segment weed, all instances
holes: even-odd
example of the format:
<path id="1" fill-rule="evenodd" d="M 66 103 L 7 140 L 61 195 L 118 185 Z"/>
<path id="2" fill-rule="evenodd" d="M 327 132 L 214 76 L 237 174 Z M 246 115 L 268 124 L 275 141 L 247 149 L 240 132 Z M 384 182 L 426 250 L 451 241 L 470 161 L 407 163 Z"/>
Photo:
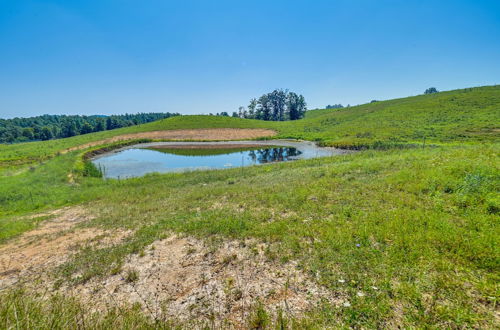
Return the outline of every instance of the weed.
<path id="1" fill-rule="evenodd" d="M 136 282 L 139 278 L 139 274 L 136 270 L 130 269 L 128 270 L 127 270 L 124 278 L 127 283 L 131 283 Z"/>
<path id="2" fill-rule="evenodd" d="M 249 321 L 248 327 L 251 329 L 263 329 L 267 328 L 270 323 L 270 318 L 262 303 L 261 302 L 257 302 L 257 303 L 251 317 Z"/>

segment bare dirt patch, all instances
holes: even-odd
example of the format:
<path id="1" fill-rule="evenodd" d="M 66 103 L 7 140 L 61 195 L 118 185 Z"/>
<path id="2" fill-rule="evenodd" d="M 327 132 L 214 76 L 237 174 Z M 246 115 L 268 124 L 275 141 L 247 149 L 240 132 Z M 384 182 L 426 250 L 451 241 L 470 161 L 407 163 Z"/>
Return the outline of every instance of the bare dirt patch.
<path id="1" fill-rule="evenodd" d="M 250 129 L 228 128 L 219 128 L 217 129 L 199 129 L 171 130 L 144 132 L 120 135 L 110 138 L 98 141 L 88 143 L 75 147 L 67 149 L 66 152 L 70 151 L 83 149 L 99 145 L 122 141 L 138 139 L 152 139 L 159 140 L 182 141 L 190 140 L 207 141 L 216 141 L 250 139 L 254 139 L 262 137 L 269 137 L 277 134 L 275 131 L 267 129 Z"/>
<path id="2" fill-rule="evenodd" d="M 54 211 L 35 215 L 31 217 L 52 216 L 55 217 L 44 222 L 37 228 L 24 234 L 19 237 L 8 242 L 0 247 L 0 290 L 22 281 L 27 281 L 43 276 L 46 271 L 62 263 L 72 254 L 76 252 L 76 248 L 84 243 L 95 244 L 91 240 L 99 236 L 101 243 L 109 243 L 111 237 L 119 239 L 128 233 L 116 232 L 111 233 L 97 228 L 82 228 L 75 231 L 73 227 L 82 222 L 87 221 L 93 218 L 81 207 L 69 207 Z"/>
<path id="3" fill-rule="evenodd" d="M 320 301 L 325 300 L 335 305 L 342 304 L 340 294 L 331 292 L 316 284 L 297 268 L 297 264 L 293 262 L 282 263 L 278 261 L 271 261 L 264 255 L 265 245 L 249 241 L 244 242 L 228 241 L 217 248 L 211 247 L 199 240 L 192 238 L 173 236 L 152 244 L 144 255 L 132 255 L 124 265 L 122 273 L 103 279 L 94 279 L 78 286 L 61 288 L 64 294 L 72 294 L 84 300 L 92 303 L 96 310 L 102 310 L 109 306 L 138 303 L 152 318 L 164 320 L 176 320 L 180 322 L 207 322 L 218 327 L 245 327 L 250 314 L 258 301 L 275 317 L 280 309 L 286 317 L 297 317 L 317 305 Z"/>
<path id="4" fill-rule="evenodd" d="M 199 144 L 184 144 L 180 145 L 155 145 L 148 148 L 155 149 L 228 149 L 249 148 L 258 148 L 264 146 L 261 144 L 203 144 L 205 145 Z"/>

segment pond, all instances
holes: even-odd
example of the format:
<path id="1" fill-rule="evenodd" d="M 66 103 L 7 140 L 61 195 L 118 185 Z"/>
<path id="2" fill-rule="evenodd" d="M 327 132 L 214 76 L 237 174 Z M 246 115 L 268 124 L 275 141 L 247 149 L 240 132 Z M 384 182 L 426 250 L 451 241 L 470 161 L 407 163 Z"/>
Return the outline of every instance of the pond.
<path id="1" fill-rule="evenodd" d="M 98 156 L 92 159 L 93 164 L 102 171 L 105 178 L 125 178 L 138 177 L 150 173 L 181 172 L 185 171 L 229 168 L 256 165 L 270 163 L 329 156 L 345 153 L 345 151 L 332 148 L 324 148 L 318 147 L 313 143 L 282 140 L 274 140 L 272 141 L 235 141 L 213 142 L 161 142 L 137 144 L 112 151 Z"/>

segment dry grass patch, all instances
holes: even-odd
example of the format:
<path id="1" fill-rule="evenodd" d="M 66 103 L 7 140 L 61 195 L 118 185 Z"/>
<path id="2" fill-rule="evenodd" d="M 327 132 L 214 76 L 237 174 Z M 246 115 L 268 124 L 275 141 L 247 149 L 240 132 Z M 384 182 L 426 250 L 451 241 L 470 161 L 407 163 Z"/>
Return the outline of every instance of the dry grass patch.
<path id="1" fill-rule="evenodd" d="M 215 129 L 191 129 L 173 130 L 155 131 L 125 134 L 98 141 L 88 143 L 67 149 L 66 152 L 83 149 L 99 145 L 129 140 L 142 139 L 168 140 L 175 141 L 214 141 L 233 140 L 252 139 L 275 136 L 277 132 L 273 130 L 265 129 L 252 129 L 230 128 L 219 128 Z"/>

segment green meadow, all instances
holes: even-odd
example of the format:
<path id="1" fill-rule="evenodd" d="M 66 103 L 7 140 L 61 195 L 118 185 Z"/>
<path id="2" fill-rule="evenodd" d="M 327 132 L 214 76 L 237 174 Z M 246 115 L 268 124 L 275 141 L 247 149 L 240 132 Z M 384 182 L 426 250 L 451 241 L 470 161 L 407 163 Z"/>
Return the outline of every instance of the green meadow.
<path id="1" fill-rule="evenodd" d="M 98 246 L 81 250 L 54 271 L 54 276 L 66 283 L 77 284 L 112 274 L 120 268 L 127 256 L 140 253 L 154 241 L 174 232 L 214 241 L 253 238 L 268 245 L 267 257 L 278 262 L 297 261 L 299 267 L 319 284 L 348 297 L 350 304 L 339 309 L 324 302 L 299 319 L 268 321 L 264 311 L 258 314 L 261 325 L 297 328 L 351 327 L 358 328 L 497 328 L 500 272 L 499 226 L 500 194 L 500 86 L 487 86 L 397 99 L 338 109 L 308 111 L 305 120 L 273 122 L 214 116 L 179 116 L 142 125 L 62 139 L 0 146 L 0 247 L 48 218 L 36 214 L 70 205 L 83 205 L 96 218 L 80 225 L 111 229 L 134 229 L 133 235 L 120 244 L 102 248 Z M 66 152 L 68 148 L 126 133 L 195 128 L 268 128 L 278 132 L 273 138 L 300 139 L 357 151 L 346 155 L 243 168 L 171 174 L 153 174 L 126 180 L 106 180 L 92 175 L 83 155 L 102 146 Z M 120 327 L 135 328 L 176 327 L 175 323 L 156 323 L 136 308 L 109 311 L 104 315 L 83 312 L 86 307 L 76 300 L 58 296 L 47 299 L 20 289 L 0 292 L 0 328 L 97 328 Z"/>
<path id="2" fill-rule="evenodd" d="M 430 143 L 461 143 L 494 142 L 498 136 L 498 123 L 500 115 L 498 111 L 500 100 L 500 86 L 473 88 L 378 102 L 346 108 L 329 110 L 315 110 L 307 112 L 305 119 L 296 121 L 272 122 L 225 117 L 209 116 L 179 116 L 146 124 L 63 139 L 0 146 L 0 165 L 9 166 L 42 161 L 52 157 L 64 149 L 122 134 L 161 130 L 203 128 L 267 128 L 277 130 L 279 138 L 291 138 L 317 141 L 328 145 L 349 148 L 373 148 L 402 146 L 426 141 Z"/>

